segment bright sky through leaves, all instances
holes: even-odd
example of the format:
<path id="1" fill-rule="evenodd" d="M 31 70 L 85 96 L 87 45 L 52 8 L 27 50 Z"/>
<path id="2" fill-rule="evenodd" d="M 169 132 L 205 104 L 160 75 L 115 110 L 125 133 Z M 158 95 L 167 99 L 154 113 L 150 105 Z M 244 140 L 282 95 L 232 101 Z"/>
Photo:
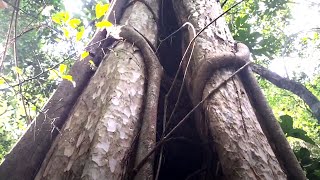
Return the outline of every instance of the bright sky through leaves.
<path id="1" fill-rule="evenodd" d="M 312 77 L 315 72 L 314 71 L 319 62 L 320 53 L 319 50 L 315 50 L 309 46 L 308 49 L 310 49 L 310 56 L 306 58 L 299 57 L 298 52 L 292 53 L 291 57 L 280 57 L 271 62 L 270 69 L 273 71 L 286 78 L 288 72 L 289 77 L 292 77 L 293 72 L 301 73 L 299 72 L 307 73 L 308 77 Z M 302 31 L 306 32 L 314 28 L 320 28 L 320 14 L 318 6 L 309 6 L 313 3 L 319 4 L 320 1 L 316 0 L 296 0 L 293 5 L 292 12 L 293 20 L 290 21 L 290 25 L 286 27 L 285 32 L 288 36 Z M 305 36 L 305 33 L 301 33 L 301 36 Z M 314 35 L 311 32 L 310 35 Z"/>

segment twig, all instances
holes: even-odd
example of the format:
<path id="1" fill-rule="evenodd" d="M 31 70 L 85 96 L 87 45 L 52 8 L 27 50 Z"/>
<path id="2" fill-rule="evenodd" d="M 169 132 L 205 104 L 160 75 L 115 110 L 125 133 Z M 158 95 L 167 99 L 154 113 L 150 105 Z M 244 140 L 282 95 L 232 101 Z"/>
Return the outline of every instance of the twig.
<path id="1" fill-rule="evenodd" d="M 5 43 L 3 55 L 0 61 L 0 74 L 2 71 L 3 63 L 5 59 L 6 53 L 8 48 L 9 40 L 12 29 L 13 22 L 15 11 L 13 10 L 12 12 L 11 19 L 9 27 L 7 34 L 6 41 L 6 45 Z"/>
<path id="2" fill-rule="evenodd" d="M 24 109 L 27 120 L 27 123 L 30 124 L 31 122 L 31 120 L 29 116 L 27 111 L 26 104 L 23 94 L 22 90 L 22 86 L 20 85 L 19 85 L 18 90 L 19 88 L 19 93 L 21 97 L 22 104 Z M 13 53 L 15 65 L 18 68 L 19 63 L 18 65 L 17 52 L 17 42 L 18 41 L 14 40 L 13 49 Z M 18 19 L 19 12 L 17 9 L 15 12 L 14 33 L 14 37 L 16 37 L 17 33 L 17 29 Z M 19 72 L 16 72 L 17 78 L 19 83 L 20 84 L 20 76 Z M 20 3 L 20 0 L 17 0 L 16 2 L 16 6 L 19 7 Z"/>
<path id="3" fill-rule="evenodd" d="M 58 66 L 59 65 L 63 63 L 77 53 L 75 52 L 73 53 L 69 56 L 70 57 L 64 59 L 58 63 L 54 65 L 46 70 L 34 76 L 27 79 L 25 79 L 18 83 L 17 84 L 9 85 L 12 89 L 13 87 L 21 85 L 27 82 L 35 79 L 45 74 L 51 70 L 52 70 Z M 9 89 L 7 88 L 4 88 L 0 89 L 0 91 L 2 90 Z M 0 77 L 2 77 L 1 75 Z"/>

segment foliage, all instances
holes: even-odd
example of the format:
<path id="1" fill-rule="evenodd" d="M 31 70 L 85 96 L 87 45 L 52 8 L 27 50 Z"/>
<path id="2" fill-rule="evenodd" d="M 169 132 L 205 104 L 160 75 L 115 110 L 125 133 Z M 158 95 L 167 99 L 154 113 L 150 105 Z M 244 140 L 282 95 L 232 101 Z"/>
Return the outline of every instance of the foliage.
<path id="1" fill-rule="evenodd" d="M 15 63 L 13 53 L 12 47 L 14 40 L 13 30 L 9 39 L 9 44 L 2 70 L 0 80 L 0 102 L 1 100 L 0 109 L 0 158 L 1 160 L 11 147 L 18 139 L 26 129 L 27 125 L 36 114 L 54 89 L 56 83 L 48 79 L 48 75 L 44 71 L 50 67 L 57 61 L 59 57 L 50 56 L 42 47 L 50 38 L 43 34 L 49 34 L 48 24 L 45 23 L 46 18 L 41 14 L 46 6 L 38 1 L 20 1 L 20 11 L 17 20 L 17 36 L 16 40 L 17 48 L 17 63 Z M 0 17 L 2 21 L 0 24 L 0 48 L 2 54 L 5 46 L 11 17 L 13 8 L 9 8 L 0 11 Z M 47 6 L 54 5 L 56 7 L 61 6 L 60 1 L 54 1 L 47 2 Z M 21 81 L 26 81 L 20 87 L 16 85 Z M 39 74 L 43 74 L 37 78 L 32 78 Z"/>
<path id="2" fill-rule="evenodd" d="M 265 1 L 247 0 L 239 6 L 233 10 L 232 14 L 226 18 L 229 23 L 229 27 L 235 39 L 242 42 L 245 42 L 251 51 L 254 56 L 263 56 L 269 58 L 269 59 L 280 52 L 283 42 L 285 36 L 283 30 L 282 30 L 288 22 L 290 15 L 290 9 L 288 6 L 288 0 L 277 0 Z M 226 9 L 234 3 L 234 1 L 228 1 L 224 9 Z"/>
<path id="3" fill-rule="evenodd" d="M 309 179 L 319 179 L 320 177 L 320 158 L 312 157 L 312 156 L 309 150 L 306 148 L 301 147 L 298 151 L 295 151 L 295 154 L 298 159 L 300 163 L 300 164 L 306 172 L 308 180 Z"/>

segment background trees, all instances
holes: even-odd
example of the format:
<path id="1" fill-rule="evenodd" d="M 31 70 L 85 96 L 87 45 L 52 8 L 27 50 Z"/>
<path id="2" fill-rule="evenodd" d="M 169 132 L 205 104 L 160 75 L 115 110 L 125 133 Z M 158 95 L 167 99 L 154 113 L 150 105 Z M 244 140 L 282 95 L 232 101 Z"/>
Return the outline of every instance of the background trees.
<path id="1" fill-rule="evenodd" d="M 52 14 L 60 10 L 57 5 L 61 2 L 53 1 L 45 4 L 29 1 L 27 2 L 21 1 L 20 6 L 26 13 L 20 12 L 17 18 L 21 17 L 17 27 L 24 27 L 35 19 L 29 14 L 39 16 L 38 21 L 43 23 L 38 31 L 28 31 L 17 39 L 18 55 L 17 53 L 18 64 L 14 64 L 14 57 L 12 50 L 8 50 L 6 58 L 3 65 L 2 86 L 2 106 L 1 110 L 4 121 L 2 127 L 4 152 L 8 150 L 10 144 L 17 139 L 21 131 L 16 130 L 25 128 L 45 100 L 56 86 L 56 82 L 51 80 L 49 73 L 61 75 L 66 75 L 61 64 L 69 64 L 67 60 L 61 63 L 61 60 L 74 54 L 72 50 L 63 55 L 58 56 L 54 53 L 50 53 L 50 48 L 58 46 L 53 45 L 58 38 L 65 39 L 71 48 L 74 43 L 67 39 L 66 35 L 71 32 L 67 31 L 60 25 L 51 21 L 48 17 L 39 12 L 52 4 L 55 7 L 50 11 Z M 286 1 L 271 1 L 267 3 L 263 3 L 256 1 L 248 1 L 235 8 L 227 18 L 230 23 L 229 26 L 237 40 L 244 42 L 249 46 L 254 56 L 254 59 L 266 66 L 271 63 L 273 58 L 279 56 L 286 56 L 298 49 L 303 49 L 311 45 L 316 49 L 318 45 L 318 33 L 313 31 L 306 33 L 302 32 L 297 34 L 296 32 L 291 35 L 286 34 L 282 29 L 288 25 L 289 10 L 292 5 Z M 319 158 L 319 127 L 310 107 L 305 106 L 303 101 L 289 92 L 278 89 L 261 78 L 261 84 L 265 89 L 268 99 L 281 123 L 285 133 L 289 136 L 305 140 L 302 141 L 290 138 L 298 157 L 307 170 L 309 177 L 314 177 L 318 176 L 316 158 Z M 286 77 L 302 83 L 312 92 L 317 95 L 318 90 L 317 83 L 318 79 L 316 70 L 314 78 L 303 73 L 298 73 Z M 10 24 L 10 13 L 14 8 L 9 8 L 1 11 L 3 19 L 7 18 L 7 24 L 4 23 L 0 24 L 6 27 L 0 29 L 8 29 L 8 24 Z M 90 17 L 95 6 L 92 2 L 86 4 L 84 10 L 86 17 Z M 21 88 L 12 86 L 19 83 L 16 75 L 20 73 L 21 79 L 33 79 L 25 82 Z M 235 2 L 228 1 L 223 7 L 226 9 Z M 308 55 L 308 51 L 303 51 L 297 54 L 303 57 Z M 50 66 L 57 70 L 56 72 L 47 70 Z M 90 27 L 89 23 L 85 23 L 84 19 L 82 24 L 86 27 Z M 39 78 L 32 78 L 43 72 L 45 72 Z M 31 27 L 38 27 L 36 21 L 32 25 Z M 5 43 L 6 36 L 0 37 Z M 8 30 L 0 34 L 6 35 Z M 81 27 L 76 31 L 81 33 Z M 296 44 L 302 44 L 302 46 L 293 46 Z M 74 15 L 72 17 L 82 16 L 80 15 Z M 17 34 L 25 31 L 20 30 Z M 10 38 L 14 37 L 12 32 Z M 15 1 L 10 4 L 15 5 Z M 35 40 L 34 37 L 40 37 Z M 12 135 L 8 131 L 13 132 Z"/>

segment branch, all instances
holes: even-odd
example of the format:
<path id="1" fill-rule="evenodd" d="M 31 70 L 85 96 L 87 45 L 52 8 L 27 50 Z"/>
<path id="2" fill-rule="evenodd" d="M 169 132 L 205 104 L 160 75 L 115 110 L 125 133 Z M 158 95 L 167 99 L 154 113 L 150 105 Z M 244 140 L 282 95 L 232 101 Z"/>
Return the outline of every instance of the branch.
<path id="1" fill-rule="evenodd" d="M 280 88 L 285 89 L 293 93 L 299 97 L 308 105 L 311 110 L 313 115 L 318 119 L 318 123 L 320 124 L 320 103 L 317 97 L 310 92 L 307 88 L 300 83 L 289 79 L 287 78 L 282 77 L 275 73 L 260 65 L 256 64 L 252 64 L 251 67 L 253 71 L 254 72 L 258 74 L 265 79 L 269 81 L 273 84 Z"/>

